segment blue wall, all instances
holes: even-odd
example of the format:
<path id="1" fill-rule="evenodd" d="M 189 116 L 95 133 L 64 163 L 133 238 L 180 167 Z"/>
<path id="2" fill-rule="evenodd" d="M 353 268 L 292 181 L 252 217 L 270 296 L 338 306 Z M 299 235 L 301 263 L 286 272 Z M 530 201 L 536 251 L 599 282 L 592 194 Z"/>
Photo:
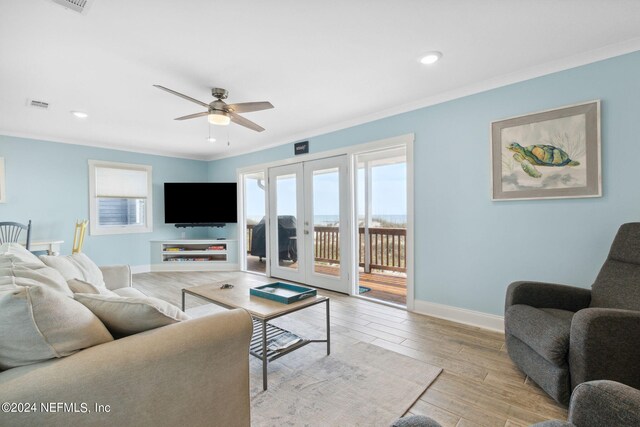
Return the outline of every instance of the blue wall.
<path id="1" fill-rule="evenodd" d="M 495 314 L 502 314 L 505 288 L 511 281 L 525 279 L 557 282 L 589 287 L 605 258 L 613 236 L 621 223 L 638 220 L 640 216 L 640 143 L 638 136 L 640 128 L 640 52 L 622 56 L 515 84 L 309 139 L 312 153 L 415 132 L 415 261 L 415 294 L 417 299 Z M 602 148 L 603 198 L 497 202 L 490 201 L 489 125 L 491 121 L 596 99 L 602 99 Z M 211 162 L 208 174 L 211 181 L 235 180 L 236 168 L 292 157 L 293 145 L 289 144 L 259 152 Z"/>
<path id="2" fill-rule="evenodd" d="M 83 251 L 99 265 L 116 264 L 145 265 L 150 263 L 150 240 L 181 238 L 181 232 L 174 227 L 164 223 L 163 183 L 171 181 L 207 181 L 208 162 L 172 158 L 112 150 L 10 137 L 0 135 L 0 157 L 5 157 L 7 203 L 0 203 L 0 221 L 32 222 L 32 241 L 64 240 L 61 253 L 66 254 L 71 252 L 75 220 L 89 218 L 88 159 L 151 165 L 153 180 L 153 233 L 94 236 L 87 234 Z M 206 229 L 187 229 L 186 237 L 206 237 Z"/>
<path id="3" fill-rule="evenodd" d="M 640 120 L 640 52 L 629 54 L 316 137 L 310 139 L 310 152 L 318 152 L 410 133 L 415 133 L 416 299 L 501 315 L 505 288 L 510 281 L 524 279 L 561 282 L 589 287 L 606 255 L 615 231 L 622 222 L 636 221 L 640 214 L 640 175 L 638 171 Z M 180 231 L 163 223 L 163 199 L 161 185 L 166 181 L 234 181 L 237 168 L 291 157 L 292 144 L 210 163 L 10 137 L 0 135 L 0 157 L 5 157 L 8 201 L 0 206 L 0 220 L 34 221 L 33 237 L 37 240 L 64 240 L 63 253 L 70 253 L 74 220 L 88 217 L 88 159 L 147 164 L 153 165 L 154 197 L 154 233 L 86 237 L 85 250 L 99 264 L 124 263 L 143 265 L 149 263 L 149 240 L 180 237 Z M 499 202 L 490 201 L 489 123 L 494 120 L 594 99 L 602 99 L 602 154 L 603 198 Z M 235 238 L 235 226 L 220 230 L 188 229 L 187 237 L 205 237 L 207 233 Z"/>

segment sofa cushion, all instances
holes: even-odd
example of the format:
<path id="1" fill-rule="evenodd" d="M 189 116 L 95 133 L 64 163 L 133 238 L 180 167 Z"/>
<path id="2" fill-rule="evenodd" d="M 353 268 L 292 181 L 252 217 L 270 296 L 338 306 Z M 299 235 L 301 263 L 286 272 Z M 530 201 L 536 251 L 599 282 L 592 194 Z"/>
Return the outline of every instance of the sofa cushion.
<path id="1" fill-rule="evenodd" d="M 191 318 L 177 307 L 169 303 L 156 298 L 148 297 L 127 297 L 91 294 L 75 294 L 75 299 L 90 309 L 107 327 L 113 334 L 119 337 L 126 336 L 190 319 Z"/>
<path id="2" fill-rule="evenodd" d="M 508 308 L 505 314 L 506 333 L 510 334 L 524 342 L 546 360 L 558 366 L 566 364 L 569 347 L 569 337 L 573 312 L 556 309 L 540 309 L 525 305 L 517 304 Z"/>
<path id="3" fill-rule="evenodd" d="M 67 281 L 74 279 L 82 280 L 89 283 L 98 288 L 106 288 L 102 272 L 96 264 L 88 257 L 82 253 L 65 256 L 41 256 L 40 259 L 45 264 L 58 270 Z"/>
<path id="4" fill-rule="evenodd" d="M 70 355 L 82 349 L 113 340 L 112 336 L 96 316 L 84 306 L 71 298 L 46 286 L 33 285 L 25 286 L 18 284 L 34 282 L 23 278 L 11 278 L 17 283 L 0 286 L 0 369 L 6 369 Z"/>
<path id="5" fill-rule="evenodd" d="M 44 266 L 43 262 L 37 257 L 18 243 L 5 243 L 0 246 L 0 267 L 12 267 L 18 265 L 31 265 L 40 267 Z"/>

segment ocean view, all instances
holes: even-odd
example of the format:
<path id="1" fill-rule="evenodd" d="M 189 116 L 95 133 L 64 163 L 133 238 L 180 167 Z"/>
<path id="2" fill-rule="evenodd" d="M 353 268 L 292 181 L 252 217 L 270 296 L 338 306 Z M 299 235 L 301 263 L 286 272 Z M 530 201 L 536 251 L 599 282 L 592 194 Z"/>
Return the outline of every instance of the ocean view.
<path id="1" fill-rule="evenodd" d="M 375 215 L 371 216 L 374 223 L 387 224 L 392 224 L 398 226 L 406 225 L 407 221 L 406 215 Z M 317 224 L 321 224 L 326 226 L 330 226 L 338 222 L 338 215 L 316 215 L 313 221 Z M 249 223 L 257 224 L 262 218 L 262 217 L 251 216 L 247 218 Z M 363 216 L 359 216 L 359 223 L 364 220 Z"/>

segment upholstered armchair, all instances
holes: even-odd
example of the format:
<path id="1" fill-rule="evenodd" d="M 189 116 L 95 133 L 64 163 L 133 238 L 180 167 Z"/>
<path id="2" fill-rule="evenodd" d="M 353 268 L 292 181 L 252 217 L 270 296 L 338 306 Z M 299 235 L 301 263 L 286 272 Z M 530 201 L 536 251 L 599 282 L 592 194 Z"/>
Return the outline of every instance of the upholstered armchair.
<path id="1" fill-rule="evenodd" d="M 635 388 L 640 388 L 640 223 L 629 223 L 621 226 L 611 247 L 610 252 L 593 285 L 591 290 L 563 285 L 535 282 L 513 282 L 507 289 L 505 308 L 505 325 L 506 345 L 509 355 L 517 366 L 555 400 L 566 405 L 574 388 L 583 382 L 603 379 L 617 381 Z"/>
<path id="2" fill-rule="evenodd" d="M 640 390 L 612 381 L 601 380 L 583 383 L 577 386 L 572 394 L 570 403 L 568 421 L 552 420 L 536 424 L 530 427 L 603 427 L 607 426 L 624 427 L 636 427 L 640 425 Z"/>

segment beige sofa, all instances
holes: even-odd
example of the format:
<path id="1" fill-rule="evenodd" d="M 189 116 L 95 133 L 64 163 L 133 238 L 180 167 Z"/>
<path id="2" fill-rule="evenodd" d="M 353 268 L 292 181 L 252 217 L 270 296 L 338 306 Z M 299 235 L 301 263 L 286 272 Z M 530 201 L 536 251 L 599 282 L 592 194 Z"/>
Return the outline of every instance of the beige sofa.
<path id="1" fill-rule="evenodd" d="M 250 426 L 248 350 L 252 327 L 250 315 L 242 310 L 232 310 L 158 328 L 88 348 L 67 357 L 10 369 L 0 372 L 0 403 L 7 402 L 14 407 L 4 405 L 0 417 L 0 426 L 105 426 L 109 425 L 134 426 Z M 101 267 L 107 287 L 112 290 L 131 286 L 131 273 L 127 266 Z"/>

